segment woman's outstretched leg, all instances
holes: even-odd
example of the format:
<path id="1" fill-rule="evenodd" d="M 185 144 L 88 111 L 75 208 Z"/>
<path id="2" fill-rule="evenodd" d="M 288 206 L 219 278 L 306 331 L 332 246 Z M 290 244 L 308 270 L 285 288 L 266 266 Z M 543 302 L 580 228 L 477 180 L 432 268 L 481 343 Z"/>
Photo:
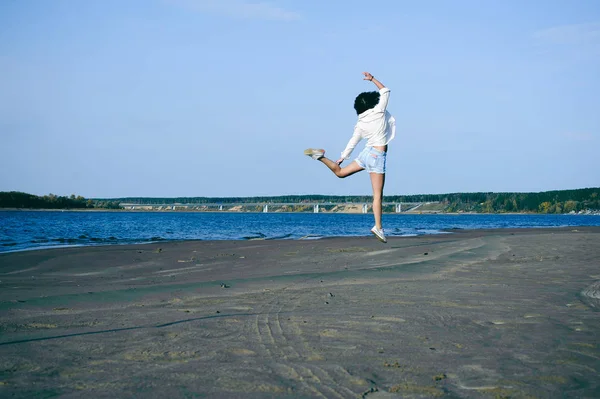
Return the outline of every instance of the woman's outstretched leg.
<path id="1" fill-rule="evenodd" d="M 353 161 L 348 165 L 342 168 L 338 163 L 333 161 L 329 159 L 324 156 L 326 150 L 318 149 L 308 149 L 304 151 L 305 155 L 310 156 L 314 159 L 320 161 L 326 165 L 337 177 L 344 178 L 365 169 Z"/>

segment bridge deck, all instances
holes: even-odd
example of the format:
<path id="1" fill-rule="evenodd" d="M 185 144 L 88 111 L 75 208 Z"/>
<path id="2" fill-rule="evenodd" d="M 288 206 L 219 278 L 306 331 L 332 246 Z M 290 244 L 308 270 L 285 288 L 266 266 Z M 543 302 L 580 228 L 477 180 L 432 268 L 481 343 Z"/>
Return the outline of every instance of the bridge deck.
<path id="1" fill-rule="evenodd" d="M 121 206 L 152 206 L 156 207 L 161 206 L 193 207 L 202 206 L 209 206 L 213 207 L 224 206 L 300 206 L 313 206 L 317 205 L 322 206 L 334 206 L 338 205 L 343 206 L 351 206 L 367 204 L 372 204 L 369 200 L 368 202 L 318 202 L 286 203 L 258 202 L 253 203 L 247 202 L 239 202 L 231 203 L 227 202 L 217 203 L 162 203 L 150 204 L 120 203 Z M 412 205 L 438 203 L 439 202 L 384 202 L 381 204 L 385 206 L 396 205 Z"/>
<path id="2" fill-rule="evenodd" d="M 138 209 L 145 209 L 172 210 L 184 208 L 198 209 L 199 208 L 216 208 L 222 212 L 224 208 L 241 207 L 247 207 L 262 208 L 262 212 L 269 213 L 269 208 L 286 207 L 290 206 L 294 207 L 298 206 L 313 207 L 313 213 L 319 213 L 321 207 L 326 206 L 341 206 L 345 207 L 358 206 L 362 206 L 362 213 L 367 213 L 370 202 L 347 202 L 341 203 L 325 202 L 278 203 L 256 202 L 252 203 L 246 202 L 238 202 L 234 203 L 186 203 L 164 204 L 144 204 L 122 203 L 119 205 L 124 208 L 133 210 Z M 383 202 L 382 206 L 394 206 L 396 213 L 408 212 L 421 207 L 425 202 Z M 426 204 L 435 203 L 433 202 L 427 202 Z"/>

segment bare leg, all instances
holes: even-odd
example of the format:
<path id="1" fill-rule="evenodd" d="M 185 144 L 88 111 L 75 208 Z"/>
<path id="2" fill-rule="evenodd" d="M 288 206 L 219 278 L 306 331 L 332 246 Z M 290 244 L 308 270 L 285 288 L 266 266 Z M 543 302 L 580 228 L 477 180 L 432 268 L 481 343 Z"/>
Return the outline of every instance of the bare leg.
<path id="1" fill-rule="evenodd" d="M 378 229 L 382 229 L 382 205 L 383 191 L 385 180 L 385 174 L 374 173 L 370 173 L 371 180 L 373 192 L 373 212 L 375 221 L 375 225 Z"/>
<path id="2" fill-rule="evenodd" d="M 364 169 L 354 161 L 348 165 L 342 168 L 335 162 L 325 157 L 318 159 L 323 163 L 338 177 L 343 178 L 347 177 Z"/>

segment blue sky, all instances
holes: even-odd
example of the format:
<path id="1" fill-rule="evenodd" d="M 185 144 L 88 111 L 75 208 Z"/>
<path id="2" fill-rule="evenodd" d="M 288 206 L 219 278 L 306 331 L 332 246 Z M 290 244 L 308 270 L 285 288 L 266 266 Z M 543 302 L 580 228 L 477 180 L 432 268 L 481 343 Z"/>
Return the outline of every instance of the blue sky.
<path id="1" fill-rule="evenodd" d="M 368 70 L 392 90 L 389 109 L 397 120 L 397 136 L 389 147 L 385 195 L 486 191 L 539 191 L 600 186 L 600 4 L 597 0 L 415 1 L 381 0 L 377 2 L 297 0 L 129 0 L 77 1 L 5 0 L 0 3 L 0 191 L 17 190 L 36 194 L 81 195 L 88 197 L 155 196 L 242 196 L 299 194 L 370 195 L 369 175 L 365 172 L 339 180 L 321 164 L 303 155 L 305 147 L 322 147 L 336 160 L 351 136 L 356 117 L 352 104 L 357 93 L 374 88 L 360 73 Z"/>

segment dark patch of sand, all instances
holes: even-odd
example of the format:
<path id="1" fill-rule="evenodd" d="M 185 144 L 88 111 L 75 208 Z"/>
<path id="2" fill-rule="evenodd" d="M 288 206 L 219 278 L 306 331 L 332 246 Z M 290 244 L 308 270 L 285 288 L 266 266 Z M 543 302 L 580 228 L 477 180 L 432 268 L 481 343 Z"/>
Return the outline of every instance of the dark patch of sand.
<path id="1" fill-rule="evenodd" d="M 306 241 L 208 241 L 43 250 L 0 255 L 0 397 L 142 397 L 146 398 L 231 397 L 408 397 L 515 398 L 542 397 L 600 397 L 600 312 L 600 228 L 566 228 L 561 229 L 462 231 L 447 235 L 390 239 L 386 246 L 371 238 L 341 238 Z"/>

